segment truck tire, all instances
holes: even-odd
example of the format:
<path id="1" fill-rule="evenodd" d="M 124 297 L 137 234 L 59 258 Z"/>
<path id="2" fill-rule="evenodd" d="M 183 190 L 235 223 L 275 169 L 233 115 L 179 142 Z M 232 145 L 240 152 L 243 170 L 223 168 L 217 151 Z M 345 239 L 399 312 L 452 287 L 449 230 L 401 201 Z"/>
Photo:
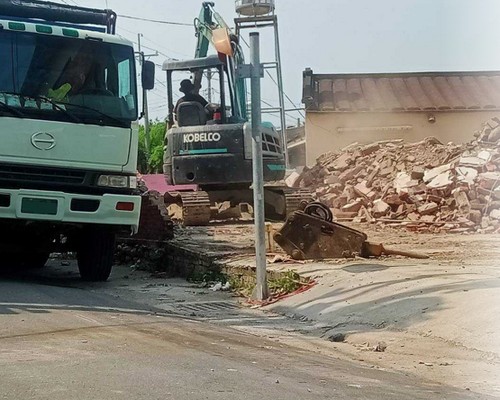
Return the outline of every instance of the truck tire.
<path id="1" fill-rule="evenodd" d="M 80 275 L 83 280 L 92 282 L 105 281 L 109 278 L 114 261 L 115 241 L 115 233 L 108 228 L 102 227 L 94 227 L 90 228 L 85 228 L 82 235 L 79 248 L 77 251 L 77 258 Z"/>

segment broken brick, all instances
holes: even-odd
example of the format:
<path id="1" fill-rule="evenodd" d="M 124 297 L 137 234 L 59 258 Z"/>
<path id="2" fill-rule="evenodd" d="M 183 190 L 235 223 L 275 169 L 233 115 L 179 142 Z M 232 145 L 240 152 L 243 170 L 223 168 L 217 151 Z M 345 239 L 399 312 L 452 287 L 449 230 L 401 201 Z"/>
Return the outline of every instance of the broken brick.
<path id="1" fill-rule="evenodd" d="M 422 215 L 428 215 L 437 212 L 437 211 L 439 207 L 437 203 L 431 202 L 432 203 L 427 203 L 419 207 L 418 208 L 418 212 Z"/>
<path id="2" fill-rule="evenodd" d="M 373 203 L 372 213 L 375 218 L 379 218 L 385 216 L 390 212 L 391 208 L 389 205 L 382 200 L 375 200 Z"/>
<path id="3" fill-rule="evenodd" d="M 468 219 L 470 220 L 476 224 L 477 225 L 479 225 L 480 224 L 482 219 L 482 215 L 481 211 L 477 210 L 472 210 L 469 212 Z"/>
<path id="4" fill-rule="evenodd" d="M 405 143 L 401 140 L 381 141 L 365 145 L 354 143 L 337 152 L 329 152 L 319 157 L 315 166 L 303 169 L 298 180 L 300 188 L 309 188 L 322 200 L 346 218 L 369 222 L 380 216 L 388 218 L 413 221 L 415 231 L 432 231 L 462 229 L 473 231 L 488 223 L 487 229 L 500 227 L 500 220 L 493 216 L 499 216 L 500 204 L 500 119 L 488 121 L 494 128 L 485 124 L 475 140 L 465 145 L 449 143 L 444 145 L 434 138 L 427 138 L 417 143 Z M 443 225 L 429 224 L 430 221 L 442 223 Z M 493 129 L 498 131 L 492 136 Z M 491 137 L 497 141 L 490 142 Z M 424 224 L 419 224 L 420 218 Z"/>
<path id="5" fill-rule="evenodd" d="M 411 173 L 411 179 L 416 180 L 420 180 L 424 178 L 424 169 L 421 167 L 414 167 Z"/>
<path id="6" fill-rule="evenodd" d="M 471 208 L 469 200 L 466 193 L 464 191 L 460 190 L 455 190 L 453 193 L 457 208 L 461 211 L 465 213 L 469 212 Z"/>
<path id="7" fill-rule="evenodd" d="M 355 201 L 350 203 L 349 203 L 340 208 L 342 212 L 353 212 L 357 213 L 361 208 L 363 205 L 364 204 L 360 201 Z"/>

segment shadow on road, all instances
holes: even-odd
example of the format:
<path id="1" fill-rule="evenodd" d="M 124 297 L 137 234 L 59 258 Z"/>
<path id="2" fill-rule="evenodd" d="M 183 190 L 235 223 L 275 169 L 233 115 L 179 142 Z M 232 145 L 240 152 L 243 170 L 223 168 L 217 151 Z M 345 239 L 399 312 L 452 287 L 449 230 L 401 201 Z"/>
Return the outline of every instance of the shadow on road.
<path id="1" fill-rule="evenodd" d="M 103 292 L 103 288 L 112 289 L 115 285 L 112 274 L 109 282 L 85 282 L 80 279 L 76 262 L 71 261 L 66 265 L 61 265 L 61 260 L 51 260 L 44 268 L 29 270 L 15 270 L 7 268 L 0 269 L 0 314 L 19 314 L 23 311 L 36 314 L 49 313 L 55 310 L 64 310 L 129 313 L 136 314 L 171 314 L 166 311 L 156 309 L 146 304 L 135 302 L 113 295 L 111 291 Z"/>

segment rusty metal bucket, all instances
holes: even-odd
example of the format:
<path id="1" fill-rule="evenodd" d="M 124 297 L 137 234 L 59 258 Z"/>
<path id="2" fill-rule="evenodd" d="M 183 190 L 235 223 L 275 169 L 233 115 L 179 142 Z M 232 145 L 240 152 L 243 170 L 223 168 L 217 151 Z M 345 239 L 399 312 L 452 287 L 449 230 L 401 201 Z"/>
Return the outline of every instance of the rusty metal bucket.
<path id="1" fill-rule="evenodd" d="M 362 255 L 364 243 L 367 239 L 367 235 L 362 232 L 352 229 L 346 226 L 310 215 L 302 211 L 297 211 L 289 217 L 282 228 L 274 234 L 274 239 L 292 258 L 297 260 L 316 259 L 339 258 L 350 258 Z"/>

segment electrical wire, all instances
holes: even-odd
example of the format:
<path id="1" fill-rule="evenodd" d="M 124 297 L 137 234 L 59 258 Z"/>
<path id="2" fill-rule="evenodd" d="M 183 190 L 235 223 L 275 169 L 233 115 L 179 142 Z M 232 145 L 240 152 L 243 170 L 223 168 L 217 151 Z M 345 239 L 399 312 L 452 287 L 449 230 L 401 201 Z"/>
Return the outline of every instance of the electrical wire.
<path id="1" fill-rule="evenodd" d="M 293 107 L 298 109 L 298 112 L 302 118 L 305 118 L 305 116 L 298 106 L 294 103 L 284 90 L 283 89 L 283 93 L 287 100 L 291 103 Z M 278 82 L 276 81 L 267 69 L 265 71 L 266 73 L 276 86 L 279 88 Z M 250 47 L 250 46 L 243 36 L 241 39 L 245 44 L 249 49 Z"/>
<path id="2" fill-rule="evenodd" d="M 178 54 L 185 57 L 191 57 L 191 56 L 184 53 L 182 53 L 169 49 L 158 43 L 146 37 L 144 37 L 144 39 L 155 45 L 159 47 L 163 47 L 166 51 Z M 173 59 L 172 57 L 166 56 L 169 58 Z"/>
<path id="3" fill-rule="evenodd" d="M 160 80 L 156 78 L 155 81 L 156 83 L 164 87 L 166 87 L 166 84 L 161 81 Z"/>
<path id="4" fill-rule="evenodd" d="M 119 17 L 129 19 L 143 21 L 155 23 L 170 25 L 181 26 L 187 26 L 191 27 L 194 25 L 191 23 L 185 23 L 169 21 L 156 20 L 152 19 L 137 17 L 119 14 L 118 15 Z"/>
<path id="5" fill-rule="evenodd" d="M 177 60 L 176 58 L 172 57 L 165 53 L 159 50 L 150 47 L 141 43 L 141 46 L 149 50 L 158 52 L 158 54 L 162 55 L 167 58 L 171 60 Z M 178 54 L 184 56 L 185 54 L 169 49 L 153 41 L 147 37 L 143 35 L 143 39 L 156 45 L 156 46 L 163 47 L 166 51 Z M 134 32 L 127 29 L 121 27 L 117 27 L 117 30 L 127 32 L 136 36 L 140 33 L 138 32 Z M 139 45 L 136 41 L 130 39 L 134 44 Z M 188 57 L 190 56 L 185 55 Z"/>

